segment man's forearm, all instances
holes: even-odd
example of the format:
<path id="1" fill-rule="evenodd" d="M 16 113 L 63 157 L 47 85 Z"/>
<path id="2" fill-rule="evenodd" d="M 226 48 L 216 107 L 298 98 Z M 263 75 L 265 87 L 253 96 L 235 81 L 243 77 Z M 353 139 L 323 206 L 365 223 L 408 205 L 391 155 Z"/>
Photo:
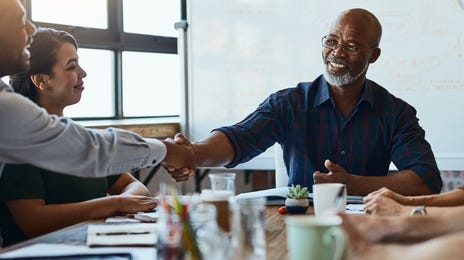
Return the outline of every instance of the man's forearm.
<path id="1" fill-rule="evenodd" d="M 210 167 L 219 166 L 223 166 L 229 163 L 233 160 L 234 156 L 234 150 L 230 142 L 226 136 L 221 132 L 215 131 L 206 139 L 193 144 L 193 149 L 194 149 L 198 166 Z"/>
<path id="2" fill-rule="evenodd" d="M 393 174 L 388 176 L 362 176 L 350 174 L 347 180 L 348 193 L 354 195 L 360 195 L 364 196 L 370 193 L 383 187 L 386 187 L 393 191 L 394 191 L 403 195 L 421 195 L 432 194 L 429 188 L 422 180 L 417 174 L 412 171 L 408 170 L 404 170 Z"/>

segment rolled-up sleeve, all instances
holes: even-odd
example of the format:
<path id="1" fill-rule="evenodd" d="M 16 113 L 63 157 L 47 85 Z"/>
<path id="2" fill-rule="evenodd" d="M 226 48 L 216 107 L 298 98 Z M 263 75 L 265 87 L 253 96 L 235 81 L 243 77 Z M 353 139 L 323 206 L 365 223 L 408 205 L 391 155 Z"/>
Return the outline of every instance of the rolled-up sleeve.
<path id="1" fill-rule="evenodd" d="M 439 169 L 438 169 L 435 158 L 430 145 L 425 138 L 425 132 L 420 126 L 417 118 L 416 117 L 416 110 L 412 107 L 402 102 L 398 102 L 395 107 L 397 116 L 396 125 L 392 145 L 392 160 L 399 170 L 409 169 L 415 172 L 420 177 L 433 193 L 440 193 L 442 186 L 442 181 Z"/>

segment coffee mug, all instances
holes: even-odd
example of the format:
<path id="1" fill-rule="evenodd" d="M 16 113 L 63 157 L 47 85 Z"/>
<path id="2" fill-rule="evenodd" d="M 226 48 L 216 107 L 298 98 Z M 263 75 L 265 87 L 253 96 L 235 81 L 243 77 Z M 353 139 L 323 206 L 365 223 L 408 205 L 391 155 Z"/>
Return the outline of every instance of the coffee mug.
<path id="1" fill-rule="evenodd" d="M 312 216 L 290 216 L 285 218 L 287 237 L 287 244 L 290 260 L 340 260 L 344 256 L 347 244 L 347 239 L 340 227 L 342 220 L 339 216 L 331 216 L 320 217 Z"/>
<path id="2" fill-rule="evenodd" d="M 325 183 L 321 184 L 313 184 L 313 200 L 315 215 L 317 216 L 321 216 L 328 213 L 339 212 L 344 212 L 346 207 L 346 201 L 347 195 L 346 188 L 345 184 L 339 183 Z"/>

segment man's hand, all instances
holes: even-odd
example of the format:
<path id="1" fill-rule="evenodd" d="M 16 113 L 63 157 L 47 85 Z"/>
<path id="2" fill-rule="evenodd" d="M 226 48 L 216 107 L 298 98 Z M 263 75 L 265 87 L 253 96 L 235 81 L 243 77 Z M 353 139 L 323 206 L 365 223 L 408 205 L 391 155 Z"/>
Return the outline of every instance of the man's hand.
<path id="1" fill-rule="evenodd" d="M 168 137 L 164 142 L 168 148 L 168 152 L 166 157 L 163 162 L 162 165 L 172 177 L 174 181 L 179 182 L 188 180 L 194 173 L 194 171 L 197 166 L 197 161 L 196 157 L 195 152 L 191 143 L 186 137 L 179 133 L 175 135 L 174 139 Z"/>
<path id="2" fill-rule="evenodd" d="M 349 176 L 349 173 L 343 168 L 337 164 L 334 163 L 329 160 L 325 160 L 324 164 L 325 166 L 329 171 L 328 173 L 322 173 L 319 171 L 315 171 L 313 175 L 313 181 L 315 184 L 318 183 L 347 183 L 347 180 Z"/>

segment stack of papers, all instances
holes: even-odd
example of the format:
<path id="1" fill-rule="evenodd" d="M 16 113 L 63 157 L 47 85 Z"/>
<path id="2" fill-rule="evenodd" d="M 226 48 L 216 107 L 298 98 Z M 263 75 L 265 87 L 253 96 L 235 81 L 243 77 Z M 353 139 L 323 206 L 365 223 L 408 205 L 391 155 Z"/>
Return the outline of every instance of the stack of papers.
<path id="1" fill-rule="evenodd" d="M 87 245 L 92 247 L 95 246 L 153 246 L 157 243 L 158 237 L 157 232 L 158 228 L 156 223 L 131 223 L 129 224 L 92 224 L 88 226 L 87 233 Z"/>

